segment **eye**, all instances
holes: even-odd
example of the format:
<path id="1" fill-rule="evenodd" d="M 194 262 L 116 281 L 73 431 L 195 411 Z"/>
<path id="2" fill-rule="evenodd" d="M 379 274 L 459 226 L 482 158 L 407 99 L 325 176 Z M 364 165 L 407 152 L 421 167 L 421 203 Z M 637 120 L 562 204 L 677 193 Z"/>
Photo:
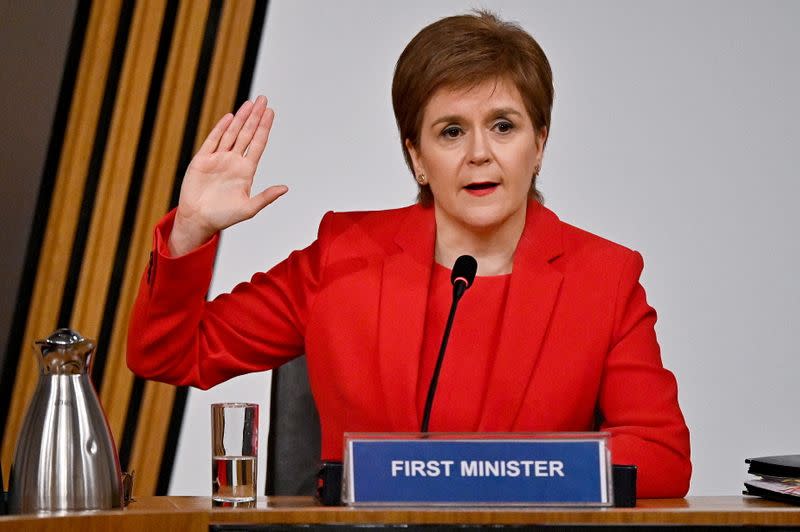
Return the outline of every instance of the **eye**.
<path id="1" fill-rule="evenodd" d="M 514 124 L 506 120 L 502 120 L 497 122 L 494 126 L 497 131 L 504 134 L 510 132 L 514 128 Z"/>
<path id="2" fill-rule="evenodd" d="M 447 126 L 441 133 L 442 137 L 454 139 L 457 138 L 461 135 L 462 131 L 460 127 L 456 126 Z"/>

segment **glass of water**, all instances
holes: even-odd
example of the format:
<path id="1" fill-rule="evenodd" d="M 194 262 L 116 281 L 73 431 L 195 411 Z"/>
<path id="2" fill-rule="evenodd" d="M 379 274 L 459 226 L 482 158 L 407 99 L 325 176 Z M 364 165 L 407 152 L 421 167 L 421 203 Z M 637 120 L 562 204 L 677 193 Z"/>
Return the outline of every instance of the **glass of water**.
<path id="1" fill-rule="evenodd" d="M 212 443 L 212 500 L 215 504 L 236 506 L 240 503 L 253 503 L 256 499 L 258 448 L 258 404 L 246 403 L 216 403 L 211 405 Z"/>

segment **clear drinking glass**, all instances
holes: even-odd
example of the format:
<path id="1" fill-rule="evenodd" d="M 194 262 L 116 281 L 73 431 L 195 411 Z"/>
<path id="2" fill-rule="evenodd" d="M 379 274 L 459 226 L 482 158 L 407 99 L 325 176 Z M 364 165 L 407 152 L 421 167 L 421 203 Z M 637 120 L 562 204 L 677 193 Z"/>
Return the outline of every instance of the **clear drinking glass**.
<path id="1" fill-rule="evenodd" d="M 217 403 L 211 405 L 212 443 L 212 500 L 216 503 L 247 503 L 256 501 L 258 447 L 258 404 L 246 403 Z"/>

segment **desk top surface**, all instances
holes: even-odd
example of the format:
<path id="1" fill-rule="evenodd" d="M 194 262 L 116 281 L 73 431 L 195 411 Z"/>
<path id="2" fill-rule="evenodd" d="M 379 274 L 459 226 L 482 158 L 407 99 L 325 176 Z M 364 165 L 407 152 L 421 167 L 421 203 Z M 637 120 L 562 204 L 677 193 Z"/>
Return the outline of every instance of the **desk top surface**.
<path id="1" fill-rule="evenodd" d="M 403 507 L 323 507 L 307 497 L 282 497 L 260 498 L 254 508 L 214 508 L 209 497 L 139 497 L 124 510 L 70 514 L 65 516 L 0 516 L 0 531 L 9 530 L 8 525 L 26 525 L 23 529 L 52 530 L 69 530 L 81 523 L 81 530 L 90 530 L 98 527 L 126 525 L 122 528 L 170 524 L 175 526 L 204 528 L 210 524 L 239 523 L 273 524 L 427 524 L 510 525 L 533 524 L 597 524 L 614 525 L 671 524 L 744 526 L 749 525 L 800 526 L 800 507 L 752 497 L 738 496 L 640 500 L 636 508 L 578 509 L 571 508 Z"/>

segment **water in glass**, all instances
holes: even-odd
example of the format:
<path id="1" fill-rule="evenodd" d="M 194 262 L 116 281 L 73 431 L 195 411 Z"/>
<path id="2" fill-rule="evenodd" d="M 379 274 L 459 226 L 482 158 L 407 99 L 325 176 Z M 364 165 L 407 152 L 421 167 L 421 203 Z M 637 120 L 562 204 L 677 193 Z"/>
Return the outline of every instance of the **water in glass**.
<path id="1" fill-rule="evenodd" d="M 212 460 L 212 499 L 220 501 L 241 502 L 254 500 L 256 496 L 256 458 L 251 456 L 214 456 Z"/>

